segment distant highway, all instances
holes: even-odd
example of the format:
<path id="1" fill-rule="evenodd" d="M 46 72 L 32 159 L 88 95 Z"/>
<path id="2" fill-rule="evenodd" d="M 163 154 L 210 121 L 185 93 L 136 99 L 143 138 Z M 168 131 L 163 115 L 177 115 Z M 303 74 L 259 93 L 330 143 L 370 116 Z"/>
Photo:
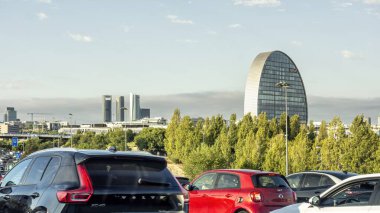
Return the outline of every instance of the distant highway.
<path id="1" fill-rule="evenodd" d="M 70 139 L 71 137 L 71 135 L 62 135 L 58 134 L 54 135 L 44 134 L 28 134 L 22 133 L 24 134 L 0 134 L 0 139 L 10 139 L 14 137 L 16 137 L 20 139 L 37 138 L 44 140 L 51 139 Z"/>

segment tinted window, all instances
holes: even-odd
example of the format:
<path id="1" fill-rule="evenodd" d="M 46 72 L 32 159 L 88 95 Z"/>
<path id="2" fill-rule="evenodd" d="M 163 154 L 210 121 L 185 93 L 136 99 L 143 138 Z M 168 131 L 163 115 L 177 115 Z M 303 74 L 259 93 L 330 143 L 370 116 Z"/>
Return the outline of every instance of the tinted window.
<path id="1" fill-rule="evenodd" d="M 322 199 L 321 206 L 333 206 L 337 207 L 342 206 L 349 206 L 368 205 L 371 199 L 372 203 L 376 195 L 374 192 L 374 189 L 378 183 L 378 179 L 373 181 L 364 181 L 353 183 L 338 190 L 334 193 L 326 198 Z"/>
<path id="2" fill-rule="evenodd" d="M 301 180 L 303 175 L 301 174 L 295 174 L 297 175 L 293 175 L 289 176 L 286 178 L 289 183 L 291 188 L 299 188 L 300 186 Z"/>
<path id="3" fill-rule="evenodd" d="M 256 188 L 276 188 L 280 187 L 289 188 L 288 184 L 287 183 L 282 176 L 278 175 L 253 175 L 252 178 L 253 183 Z"/>
<path id="4" fill-rule="evenodd" d="M 47 185 L 48 183 L 49 185 L 54 178 L 58 170 L 60 163 L 60 158 L 56 157 L 53 157 L 50 161 L 43 175 L 42 179 L 42 183 Z"/>
<path id="5" fill-rule="evenodd" d="M 22 178 L 22 177 L 31 161 L 31 159 L 29 159 L 21 162 L 12 169 L 5 177 L 2 182 L 1 187 L 9 186 L 14 185 L 18 185 L 20 182 Z"/>
<path id="6" fill-rule="evenodd" d="M 318 187 L 320 186 L 321 176 L 322 175 L 314 174 L 306 174 L 303 182 L 303 188 L 309 188 Z"/>
<path id="7" fill-rule="evenodd" d="M 220 188 L 240 188 L 240 181 L 238 176 L 230 174 L 220 174 L 216 186 L 216 188 L 222 189 Z"/>
<path id="8" fill-rule="evenodd" d="M 51 158 L 49 157 L 38 157 L 33 163 L 33 164 L 25 181 L 25 184 L 36 184 L 40 181 L 45 170 Z"/>
<path id="9" fill-rule="evenodd" d="M 137 187 L 141 186 L 158 187 L 165 187 L 174 186 L 178 187 L 178 185 L 174 178 L 166 168 L 166 164 L 164 162 L 154 161 L 139 161 L 129 160 L 107 159 L 93 159 L 86 162 L 85 165 L 92 181 L 94 187 L 111 186 L 128 186 Z"/>
<path id="10" fill-rule="evenodd" d="M 322 175 L 322 176 L 320 180 L 319 186 L 324 187 L 326 187 L 330 186 L 335 185 L 335 182 L 329 177 L 325 175 Z"/>
<path id="11" fill-rule="evenodd" d="M 213 189 L 214 187 L 215 182 L 217 177 L 216 173 L 209 173 L 204 175 L 199 178 L 193 183 L 194 189 L 199 190 L 204 190 Z"/>

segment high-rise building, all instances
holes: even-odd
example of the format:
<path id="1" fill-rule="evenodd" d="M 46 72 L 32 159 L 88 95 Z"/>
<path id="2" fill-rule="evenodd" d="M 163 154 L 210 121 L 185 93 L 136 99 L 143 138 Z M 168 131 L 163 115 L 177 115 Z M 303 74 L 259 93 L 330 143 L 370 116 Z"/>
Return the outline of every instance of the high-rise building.
<path id="1" fill-rule="evenodd" d="M 124 110 L 126 109 L 125 106 L 124 96 L 121 96 L 117 97 L 115 101 L 116 105 L 116 121 L 122 121 L 126 120 L 124 118 Z"/>
<path id="2" fill-rule="evenodd" d="M 372 117 L 363 117 L 363 121 L 369 124 L 370 125 L 372 125 L 371 118 Z"/>
<path id="3" fill-rule="evenodd" d="M 150 118 L 150 108 L 141 108 L 140 115 L 141 115 L 141 119 L 144 118 Z"/>
<path id="4" fill-rule="evenodd" d="M 7 107 L 6 112 L 4 115 L 4 122 L 16 121 L 17 119 L 17 111 L 14 110 L 14 107 Z"/>
<path id="5" fill-rule="evenodd" d="M 281 114 L 285 112 L 285 96 L 287 96 L 288 115 L 289 117 L 297 113 L 300 117 L 300 121 L 304 123 L 308 122 L 308 112 L 307 99 L 304 85 L 299 71 L 292 59 L 284 53 L 279 51 L 261 53 L 255 58 L 251 66 L 246 83 L 244 107 L 244 114 L 250 113 L 253 115 L 257 115 L 265 111 L 269 120 L 275 117 L 279 118 Z M 286 88 L 277 87 L 280 82 L 287 83 L 288 87 Z"/>
<path id="6" fill-rule="evenodd" d="M 112 120 L 112 96 L 110 95 L 103 95 L 103 121 L 106 122 L 111 122 Z"/>
<path id="7" fill-rule="evenodd" d="M 139 119 L 141 118 L 140 103 L 140 96 L 132 93 L 130 93 L 130 106 L 129 110 L 130 116 L 129 115 L 130 121 L 140 120 Z"/>

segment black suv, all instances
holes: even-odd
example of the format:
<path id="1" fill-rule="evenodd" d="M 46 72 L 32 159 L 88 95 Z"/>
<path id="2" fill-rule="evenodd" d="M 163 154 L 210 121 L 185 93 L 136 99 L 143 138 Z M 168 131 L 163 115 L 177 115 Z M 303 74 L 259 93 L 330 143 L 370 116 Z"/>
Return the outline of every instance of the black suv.
<path id="1" fill-rule="evenodd" d="M 292 174 L 286 177 L 292 189 L 296 192 L 297 196 L 297 202 L 308 202 L 309 198 L 320 194 L 332 186 L 338 183 L 347 178 L 358 175 L 354 173 L 335 171 L 330 171 L 320 170 L 318 171 L 309 171 L 297 173 Z"/>
<path id="2" fill-rule="evenodd" d="M 61 149 L 49 149 L 33 153 L 18 163 L 2 180 L 0 188 L 0 212 L 7 213 L 52 213 L 56 212 L 75 213 L 138 212 L 161 212 L 184 213 L 188 212 L 188 193 L 180 187 L 178 182 L 168 170 L 166 159 L 141 152 L 117 152 L 98 150 Z"/>

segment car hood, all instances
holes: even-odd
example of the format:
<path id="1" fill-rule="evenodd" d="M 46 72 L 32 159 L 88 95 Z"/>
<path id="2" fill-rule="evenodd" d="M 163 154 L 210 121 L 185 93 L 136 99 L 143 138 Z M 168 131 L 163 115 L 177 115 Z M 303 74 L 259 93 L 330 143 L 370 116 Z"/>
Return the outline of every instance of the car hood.
<path id="1" fill-rule="evenodd" d="M 306 209 L 311 205 L 308 203 L 298 203 L 296 204 L 290 205 L 280 209 L 274 210 L 276 211 L 271 211 L 271 213 L 299 213 L 303 212 L 304 209 Z"/>

